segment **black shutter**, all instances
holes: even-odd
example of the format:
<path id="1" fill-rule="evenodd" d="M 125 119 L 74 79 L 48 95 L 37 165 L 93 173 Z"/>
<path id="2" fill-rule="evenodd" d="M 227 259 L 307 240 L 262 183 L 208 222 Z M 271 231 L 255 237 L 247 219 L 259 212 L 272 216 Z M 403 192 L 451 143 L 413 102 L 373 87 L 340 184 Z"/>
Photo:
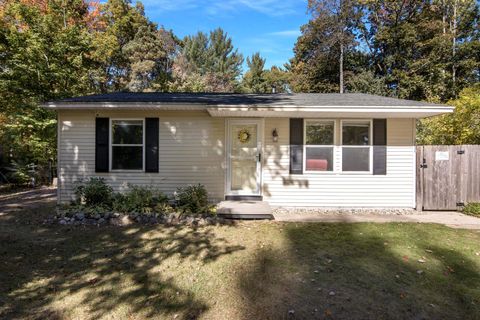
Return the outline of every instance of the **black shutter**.
<path id="1" fill-rule="evenodd" d="M 386 153 L 387 137 L 387 119 L 374 119 L 373 122 L 373 175 L 386 175 L 387 171 L 387 157 Z"/>
<path id="2" fill-rule="evenodd" d="M 96 118 L 95 145 L 95 172 L 109 172 L 109 118 Z"/>
<path id="3" fill-rule="evenodd" d="M 304 134 L 303 130 L 304 122 L 302 118 L 291 118 L 290 121 L 290 174 L 303 174 L 303 138 Z"/>
<path id="4" fill-rule="evenodd" d="M 145 148 L 145 172 L 159 172 L 159 118 L 145 118 L 145 131 L 146 135 Z"/>

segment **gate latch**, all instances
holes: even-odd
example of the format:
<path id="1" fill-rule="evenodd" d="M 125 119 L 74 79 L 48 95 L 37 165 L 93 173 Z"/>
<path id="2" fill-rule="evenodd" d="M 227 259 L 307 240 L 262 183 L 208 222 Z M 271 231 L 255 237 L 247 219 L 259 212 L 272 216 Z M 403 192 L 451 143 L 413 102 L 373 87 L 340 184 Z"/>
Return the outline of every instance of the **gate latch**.
<path id="1" fill-rule="evenodd" d="M 426 159 L 424 158 L 423 157 L 422 164 L 421 163 L 420 168 L 427 168 L 428 167 L 426 163 Z"/>
<path id="2" fill-rule="evenodd" d="M 456 205 L 458 207 L 464 207 L 465 206 L 464 202 L 457 202 Z"/>
<path id="3" fill-rule="evenodd" d="M 465 153 L 465 151 L 463 150 L 458 150 L 457 153 L 458 154 L 460 155 Z"/>

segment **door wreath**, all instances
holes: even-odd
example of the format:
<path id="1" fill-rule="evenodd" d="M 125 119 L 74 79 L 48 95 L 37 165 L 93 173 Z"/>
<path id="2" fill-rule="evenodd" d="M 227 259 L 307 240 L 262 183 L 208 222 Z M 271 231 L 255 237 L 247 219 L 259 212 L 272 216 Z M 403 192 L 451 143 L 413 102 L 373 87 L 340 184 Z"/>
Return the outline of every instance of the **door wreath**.
<path id="1" fill-rule="evenodd" d="M 250 141 L 251 135 L 247 128 L 243 128 L 245 129 L 241 129 L 238 134 L 238 140 L 242 143 L 246 143 Z"/>

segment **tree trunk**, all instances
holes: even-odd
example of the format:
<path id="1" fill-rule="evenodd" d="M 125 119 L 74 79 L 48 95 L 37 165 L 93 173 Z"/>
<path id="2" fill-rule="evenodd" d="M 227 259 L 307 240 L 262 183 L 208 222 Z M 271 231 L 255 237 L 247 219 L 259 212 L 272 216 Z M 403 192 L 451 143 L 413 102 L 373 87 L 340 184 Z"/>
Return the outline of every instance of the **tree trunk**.
<path id="1" fill-rule="evenodd" d="M 341 90 L 339 90 L 341 94 L 344 93 L 344 82 L 343 67 L 344 53 L 344 49 L 343 38 L 340 43 L 340 49 L 339 68 L 339 89 Z"/>
<path id="2" fill-rule="evenodd" d="M 456 77 L 456 60 L 455 62 L 456 56 L 456 47 L 457 27 L 457 12 L 458 0 L 455 0 L 453 6 L 453 18 L 452 39 L 452 77 L 453 87 L 455 91 Z"/>

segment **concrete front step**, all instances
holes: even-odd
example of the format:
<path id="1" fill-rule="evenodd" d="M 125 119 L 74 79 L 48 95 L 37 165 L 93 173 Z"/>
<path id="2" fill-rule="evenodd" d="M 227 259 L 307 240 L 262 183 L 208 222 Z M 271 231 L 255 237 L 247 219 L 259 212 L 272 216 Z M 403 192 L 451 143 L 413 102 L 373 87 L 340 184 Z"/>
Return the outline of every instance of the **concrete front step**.
<path id="1" fill-rule="evenodd" d="M 217 214 L 222 217 L 226 218 L 237 219 L 273 219 L 272 211 L 270 206 L 267 202 L 261 201 L 251 201 L 246 200 L 242 201 L 224 201 L 220 202 L 217 206 Z"/>

